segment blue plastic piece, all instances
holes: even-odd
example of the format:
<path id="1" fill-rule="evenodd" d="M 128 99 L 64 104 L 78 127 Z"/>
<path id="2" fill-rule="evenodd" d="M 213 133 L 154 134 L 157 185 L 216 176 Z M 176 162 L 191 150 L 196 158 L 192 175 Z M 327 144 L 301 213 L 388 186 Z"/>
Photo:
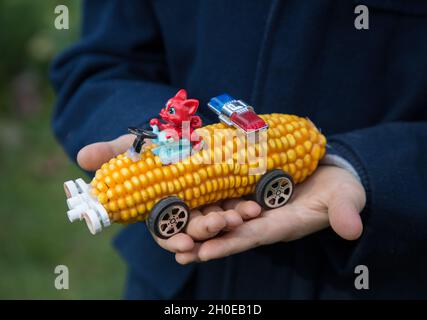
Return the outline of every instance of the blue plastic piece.
<path id="1" fill-rule="evenodd" d="M 152 127 L 153 132 L 157 134 L 157 138 L 151 140 L 154 144 L 159 145 L 151 150 L 151 152 L 159 157 L 163 165 L 167 165 L 173 163 L 179 162 L 192 155 L 195 151 L 193 150 L 191 142 L 187 138 L 182 138 L 178 141 L 174 141 L 173 138 L 166 138 L 166 131 L 160 131 L 156 125 Z M 203 146 L 203 140 L 202 142 L 201 146 Z"/>
<path id="2" fill-rule="evenodd" d="M 225 93 L 218 96 L 211 98 L 208 104 L 211 109 L 218 114 L 220 114 L 222 113 L 222 109 L 225 104 L 231 101 L 236 100 L 234 98 L 229 95 Z"/>
<path id="3" fill-rule="evenodd" d="M 178 141 L 168 142 L 164 143 L 157 147 L 152 149 L 153 154 L 158 155 L 162 163 L 162 164 L 166 165 L 171 163 L 175 163 L 184 159 L 190 156 L 192 151 L 191 142 L 187 139 L 183 138 Z"/>

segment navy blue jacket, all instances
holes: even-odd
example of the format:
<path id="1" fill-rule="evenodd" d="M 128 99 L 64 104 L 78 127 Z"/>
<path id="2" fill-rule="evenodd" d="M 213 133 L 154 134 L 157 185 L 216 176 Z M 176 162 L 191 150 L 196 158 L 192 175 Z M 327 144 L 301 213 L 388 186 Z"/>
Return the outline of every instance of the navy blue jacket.
<path id="1" fill-rule="evenodd" d="M 310 0 L 301 1 L 229 0 L 202 1 L 182 0 L 91 0 L 84 3 L 82 39 L 53 62 L 51 77 L 58 96 L 53 122 L 54 132 L 74 160 L 79 149 L 89 143 L 113 138 L 125 133 L 128 126 L 145 124 L 179 88 L 186 88 L 191 96 L 201 100 L 200 114 L 206 123 L 217 120 L 205 106 L 210 97 L 226 92 L 250 102 L 259 113 L 281 112 L 307 116 L 322 129 L 337 152 L 351 163 L 360 175 L 367 194 L 367 206 L 362 214 L 365 228 L 361 239 L 353 242 L 343 241 L 329 229 L 297 241 L 266 246 L 220 260 L 182 267 L 176 263 L 173 256 L 156 245 L 142 223 L 129 226 L 116 239 L 115 244 L 128 264 L 127 298 L 392 298 L 427 297 L 427 3 L 419 0 L 363 0 L 370 10 L 370 30 L 356 30 L 354 25 L 356 1 Z M 370 289 L 358 291 L 354 288 L 355 268 L 359 263 L 368 266 L 370 273 Z"/>

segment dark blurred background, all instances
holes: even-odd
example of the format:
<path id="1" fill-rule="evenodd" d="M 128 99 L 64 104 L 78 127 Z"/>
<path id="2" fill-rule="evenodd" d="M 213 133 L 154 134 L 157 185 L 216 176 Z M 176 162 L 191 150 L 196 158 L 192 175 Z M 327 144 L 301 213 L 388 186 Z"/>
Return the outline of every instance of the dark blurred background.
<path id="1" fill-rule="evenodd" d="M 0 299 L 33 299 L 120 298 L 124 281 L 124 266 L 111 246 L 111 239 L 121 226 L 112 226 L 96 236 L 90 235 L 84 223 L 69 224 L 66 215 L 65 198 L 62 185 L 65 180 L 84 176 L 83 172 L 67 158 L 52 134 L 50 123 L 55 98 L 48 80 L 48 68 L 53 57 L 78 38 L 81 1 L 73 0 L 0 0 L 0 219 Z M 55 7 L 61 4 L 69 7 L 69 30 L 58 30 L 54 27 Z M 69 269 L 69 290 L 57 290 L 54 285 L 55 275 L 54 270 L 57 265 L 66 265 Z"/>

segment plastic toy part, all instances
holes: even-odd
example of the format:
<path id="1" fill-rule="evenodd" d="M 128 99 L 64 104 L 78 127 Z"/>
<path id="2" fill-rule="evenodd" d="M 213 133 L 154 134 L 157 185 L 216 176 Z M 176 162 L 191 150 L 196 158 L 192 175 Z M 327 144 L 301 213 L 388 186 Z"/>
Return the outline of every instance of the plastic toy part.
<path id="1" fill-rule="evenodd" d="M 150 126 L 157 126 L 159 130 L 167 132 L 166 138 L 171 138 L 175 141 L 185 138 L 191 142 L 195 142 L 192 135 L 194 130 L 202 126 L 201 118 L 195 114 L 199 105 L 199 101 L 195 99 L 187 99 L 187 92 L 182 88 L 173 98 L 169 99 L 164 108 L 159 113 L 160 117 L 163 122 L 156 118 L 150 119 Z M 186 124 L 188 125 L 188 130 L 184 129 Z"/>
<path id="2" fill-rule="evenodd" d="M 150 120 L 151 131 L 133 127 L 128 128 L 129 133 L 136 135 L 136 137 L 131 148 L 127 151 L 127 156 L 135 162 L 140 159 L 139 155 L 148 139 L 158 147 L 152 150 L 154 154 L 159 155 L 161 162 L 165 165 L 178 162 L 188 157 L 193 153 L 201 149 L 202 143 L 197 134 L 194 133 L 194 129 L 199 128 L 202 124 L 200 117 L 193 115 L 196 113 L 199 103 L 197 99 L 187 99 L 187 92 L 182 88 L 173 98 L 169 99 L 165 107 L 161 110 L 159 114 L 163 122 L 156 118 Z"/>
<path id="3" fill-rule="evenodd" d="M 158 147 L 152 149 L 152 153 L 160 157 L 161 162 L 165 165 L 178 162 L 183 160 L 191 155 L 192 149 L 190 141 L 184 138 L 177 141 L 167 142 L 163 143 Z"/>
<path id="4" fill-rule="evenodd" d="M 267 129 L 268 127 L 267 123 L 253 111 L 253 108 L 241 100 L 237 100 L 227 94 L 222 94 L 211 99 L 208 104 L 211 110 L 215 112 L 219 117 L 221 121 L 228 125 L 237 127 L 246 133 L 250 133 L 259 131 Z"/>
<path id="5" fill-rule="evenodd" d="M 155 139 L 157 138 L 157 134 L 153 132 L 146 130 L 134 127 L 129 127 L 128 130 L 129 133 L 136 135 L 136 137 L 131 148 L 131 152 L 136 153 L 140 153 L 145 143 L 145 139 Z"/>
<path id="6" fill-rule="evenodd" d="M 67 215 L 70 222 L 79 221 L 84 219 L 90 232 L 94 234 L 101 232 L 102 228 L 110 226 L 110 220 L 106 210 L 91 193 L 92 187 L 84 182 L 83 179 L 80 178 L 74 181 L 71 180 L 64 183 L 64 188 L 67 198 L 67 205 L 69 209 Z"/>
<path id="7" fill-rule="evenodd" d="M 187 204 L 176 196 L 171 196 L 159 201 L 152 209 L 147 222 L 148 228 L 157 236 L 161 238 L 166 239 L 184 230 L 189 220 L 190 210 Z"/>
<path id="8" fill-rule="evenodd" d="M 290 200 L 293 193 L 294 187 L 294 183 L 292 177 L 284 172 L 284 170 L 276 169 L 265 174 L 258 182 L 255 191 L 255 198 L 256 202 L 260 204 L 263 208 L 268 209 L 272 209 L 280 207 L 286 204 Z"/>

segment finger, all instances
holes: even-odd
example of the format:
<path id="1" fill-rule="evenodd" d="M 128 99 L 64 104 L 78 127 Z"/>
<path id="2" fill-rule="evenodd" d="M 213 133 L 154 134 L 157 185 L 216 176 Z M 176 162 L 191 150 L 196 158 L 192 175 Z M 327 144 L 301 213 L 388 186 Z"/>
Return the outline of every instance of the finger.
<path id="1" fill-rule="evenodd" d="M 176 255 L 176 260 L 186 264 L 192 262 L 203 261 L 207 261 L 224 257 L 241 252 L 245 251 L 262 244 L 261 236 L 257 230 L 261 230 L 265 225 L 266 221 L 261 221 L 266 219 L 261 218 L 259 219 L 249 221 L 232 231 L 226 233 L 220 237 L 216 237 L 208 240 L 195 246 L 192 251 Z"/>
<path id="2" fill-rule="evenodd" d="M 199 241 L 205 240 L 213 237 L 223 230 L 227 225 L 226 219 L 222 215 L 217 212 L 211 212 L 205 216 L 200 214 L 192 217 L 189 222 L 186 231 L 187 234 L 191 236 L 194 240 Z"/>
<path id="3" fill-rule="evenodd" d="M 101 167 L 102 164 L 108 161 L 119 154 L 125 152 L 131 145 L 133 141 L 134 137 L 129 134 L 120 136 L 116 139 L 106 142 L 100 142 L 91 144 L 84 147 L 80 150 L 77 156 L 77 161 L 81 168 L 90 171 L 94 171 Z"/>
<path id="4" fill-rule="evenodd" d="M 250 201 L 239 199 L 228 199 L 230 200 L 225 200 L 222 205 L 225 210 L 234 210 L 239 213 L 244 220 L 247 220 L 252 219 L 259 216 L 261 212 L 261 207 L 254 201 Z"/>
<path id="5" fill-rule="evenodd" d="M 175 235 L 168 239 L 162 239 L 155 236 L 156 237 L 154 237 L 157 243 L 163 248 L 169 251 L 174 253 L 191 251 L 194 247 L 195 244 L 192 238 L 188 235 L 184 233 L 179 233 Z"/>
<path id="6" fill-rule="evenodd" d="M 206 215 L 212 212 L 216 212 L 220 214 L 226 221 L 226 227 L 224 227 L 224 230 L 227 231 L 231 230 L 236 227 L 242 224 L 243 220 L 240 214 L 234 210 L 229 210 L 225 211 L 222 207 L 217 204 L 212 204 L 214 205 L 209 205 L 201 209 L 202 215 Z"/>
<path id="7" fill-rule="evenodd" d="M 175 258 L 175 259 L 179 264 L 184 265 L 195 262 L 200 262 L 200 260 L 198 258 L 198 252 L 201 245 L 201 243 L 196 243 L 192 249 L 191 251 L 185 252 L 180 252 L 176 253 Z"/>
<path id="8" fill-rule="evenodd" d="M 337 195 L 331 199 L 328 207 L 329 221 L 332 228 L 338 235 L 347 240 L 355 240 L 359 238 L 363 230 L 363 226 L 361 218 L 360 213 L 363 208 L 360 203 L 356 198 L 354 194 L 347 194 L 343 194 Z"/>
<path id="9" fill-rule="evenodd" d="M 233 210 L 229 210 L 225 211 L 220 211 L 219 214 L 225 218 L 227 226 L 223 229 L 226 231 L 229 231 L 239 226 L 244 222 L 242 217 L 237 211 Z"/>
<path id="10" fill-rule="evenodd" d="M 291 205 L 263 212 L 259 218 L 247 221 L 233 230 L 222 235 L 208 240 L 193 248 L 192 252 L 187 252 L 183 255 L 176 258 L 180 261 L 188 263 L 195 261 L 207 261 L 224 257 L 245 251 L 260 246 L 283 241 L 290 241 L 295 240 L 322 229 L 328 225 L 328 219 L 326 211 L 324 215 L 313 214 L 314 212 L 305 208 Z"/>

